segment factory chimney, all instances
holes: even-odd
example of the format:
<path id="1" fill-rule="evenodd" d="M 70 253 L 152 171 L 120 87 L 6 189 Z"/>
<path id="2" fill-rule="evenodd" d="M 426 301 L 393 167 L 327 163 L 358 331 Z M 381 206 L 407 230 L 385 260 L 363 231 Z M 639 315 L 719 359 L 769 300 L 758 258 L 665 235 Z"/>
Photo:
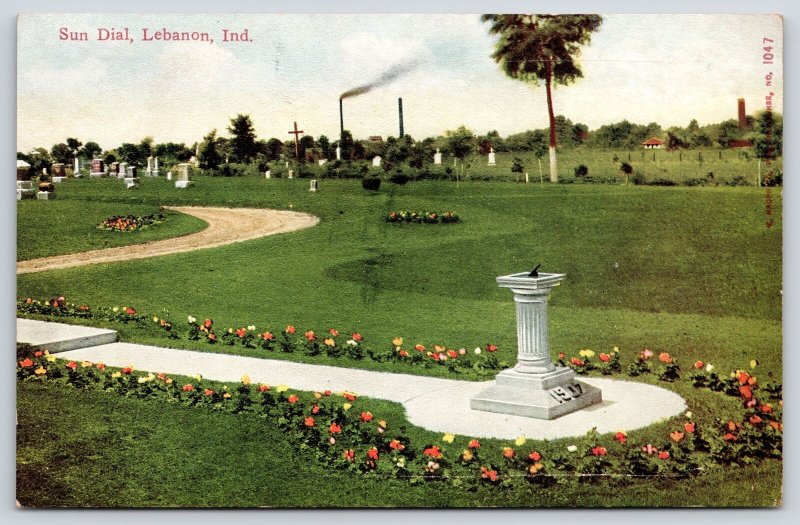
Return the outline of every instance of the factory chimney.
<path id="1" fill-rule="evenodd" d="M 343 100 L 341 97 L 339 101 L 340 107 L 340 135 L 343 134 L 344 129 L 343 122 Z"/>
<path id="2" fill-rule="evenodd" d="M 748 129 L 748 124 L 746 116 L 745 103 L 745 98 L 738 98 L 738 121 L 740 129 Z"/>
<path id="3" fill-rule="evenodd" d="M 402 98 L 398 98 L 399 118 L 399 136 L 401 139 L 404 135 L 403 109 Z"/>

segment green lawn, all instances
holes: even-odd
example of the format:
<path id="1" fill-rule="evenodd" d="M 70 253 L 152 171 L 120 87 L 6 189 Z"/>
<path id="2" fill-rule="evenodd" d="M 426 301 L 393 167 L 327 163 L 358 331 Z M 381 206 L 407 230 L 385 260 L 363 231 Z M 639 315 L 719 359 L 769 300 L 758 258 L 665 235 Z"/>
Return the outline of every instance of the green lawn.
<path id="1" fill-rule="evenodd" d="M 96 228 L 104 219 L 117 215 L 144 216 L 159 213 L 158 203 L 136 204 L 132 203 L 121 205 L 117 203 L 99 202 L 88 203 L 83 201 L 57 199 L 53 201 L 23 200 L 17 203 L 18 216 L 17 229 L 17 261 L 36 258 L 141 243 L 184 235 L 203 229 L 207 225 L 197 218 L 166 210 L 162 211 L 167 219 L 162 223 L 133 232 L 116 232 Z M 93 182 L 111 191 L 123 191 L 118 186 L 118 181 L 103 180 Z M 80 184 L 77 180 L 59 185 L 58 196 L 71 184 Z"/>
<path id="2" fill-rule="evenodd" d="M 311 451 L 301 451 L 271 420 L 252 415 L 239 415 L 126 398 L 105 392 L 79 390 L 55 383 L 17 383 L 17 498 L 24 506 L 107 507 L 297 507 L 376 507 L 513 506 L 517 507 L 771 506 L 780 503 L 781 462 L 769 460 L 755 466 L 721 468 L 694 478 L 679 480 L 667 478 L 609 479 L 581 482 L 574 480 L 550 487 L 528 487 L 523 484 L 512 489 L 479 486 L 475 492 L 440 481 L 413 485 L 406 480 L 334 470 L 318 462 Z M 401 407 L 388 402 L 359 398 L 359 406 L 387 420 L 389 430 L 404 424 Z M 690 392 L 686 395 L 703 399 L 707 408 L 718 407 L 721 415 L 736 402 L 710 393 Z M 529 442 L 529 447 L 548 455 L 578 440 L 566 439 L 549 442 Z M 441 443 L 441 436 L 412 426 L 407 433 L 413 443 Z M 668 427 L 664 423 L 630 434 L 631 439 L 662 439 Z M 481 457 L 499 457 L 501 447 L 511 443 L 498 440 L 481 440 Z M 466 438 L 460 438 L 450 447 L 459 451 L 466 446 Z"/>
<path id="3" fill-rule="evenodd" d="M 781 375 L 781 223 L 765 228 L 764 188 L 664 188 L 598 185 L 518 185 L 499 183 L 414 182 L 402 187 L 386 183 L 379 194 L 366 193 L 356 181 L 322 180 L 319 193 L 310 194 L 306 180 L 286 180 L 199 178 L 194 187 L 182 192 L 166 181 L 145 179 L 139 192 L 124 192 L 102 180 L 74 181 L 60 188 L 59 201 L 50 202 L 73 209 L 129 210 L 132 205 L 201 205 L 269 207 L 307 211 L 323 219 L 315 228 L 229 246 L 154 259 L 18 276 L 18 295 L 44 298 L 63 293 L 71 301 L 96 305 L 129 305 L 183 323 L 187 315 L 214 318 L 218 327 L 255 325 L 260 329 L 280 329 L 290 322 L 302 328 L 358 330 L 377 346 L 399 334 L 409 341 L 473 347 L 491 342 L 500 345 L 500 358 L 513 360 L 515 349 L 514 310 L 510 292 L 496 287 L 495 276 L 529 268 L 542 261 L 544 271 L 566 272 L 568 278 L 552 295 L 550 315 L 551 351 L 573 353 L 585 347 L 601 350 L 618 346 L 630 356 L 644 347 L 672 352 L 684 364 L 701 358 L 723 368 L 738 368 L 756 357 L 772 375 Z M 399 209 L 455 210 L 464 221 L 454 225 L 387 224 L 381 215 Z M 157 342 L 151 335 L 122 327 L 124 339 Z M 773 188 L 774 217 L 781 218 L 781 194 Z M 20 229 L 30 229 L 31 214 L 20 212 Z M 53 231 L 47 238 L 67 242 L 66 235 Z"/>

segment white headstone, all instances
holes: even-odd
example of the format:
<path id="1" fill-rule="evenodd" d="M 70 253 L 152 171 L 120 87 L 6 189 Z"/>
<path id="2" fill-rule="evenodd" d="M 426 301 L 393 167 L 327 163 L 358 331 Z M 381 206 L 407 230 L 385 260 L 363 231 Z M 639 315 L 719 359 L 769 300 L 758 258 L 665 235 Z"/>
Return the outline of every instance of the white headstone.
<path id="1" fill-rule="evenodd" d="M 127 175 L 127 171 L 128 163 L 124 162 L 120 162 L 119 165 L 119 169 L 117 174 L 117 178 L 121 179 L 126 177 Z"/>
<path id="2" fill-rule="evenodd" d="M 312 192 L 316 192 L 318 188 L 317 183 L 317 179 L 312 179 L 310 180 L 310 184 L 309 191 Z"/>
<path id="3" fill-rule="evenodd" d="M 175 188 L 186 188 L 192 183 L 189 179 L 189 163 L 180 163 L 177 168 L 177 179 L 175 182 Z"/>
<path id="4" fill-rule="evenodd" d="M 271 170 L 267 169 L 265 173 L 265 178 L 267 179 L 271 179 Z"/>
<path id="5" fill-rule="evenodd" d="M 442 161 L 442 155 L 438 147 L 435 154 L 434 155 L 434 164 L 437 165 L 441 165 Z"/>
<path id="6" fill-rule="evenodd" d="M 170 181 L 173 179 L 173 171 L 171 170 L 169 171 L 168 172 L 166 178 L 169 182 Z"/>
<path id="7" fill-rule="evenodd" d="M 327 163 L 327 159 L 322 159 L 318 160 L 318 165 L 321 166 Z"/>
<path id="8" fill-rule="evenodd" d="M 294 170 L 293 172 L 293 170 L 289 170 L 288 173 L 288 179 L 293 179 Z"/>
<path id="9" fill-rule="evenodd" d="M 154 159 L 154 166 L 153 175 L 154 177 L 158 177 L 159 175 L 159 164 L 158 159 L 156 156 Z"/>
<path id="10" fill-rule="evenodd" d="M 376 156 L 372 159 L 372 163 L 373 167 L 379 167 L 381 166 L 381 162 L 382 160 L 380 156 Z"/>
<path id="11" fill-rule="evenodd" d="M 494 148 L 490 148 L 490 151 L 488 155 L 488 165 L 491 166 L 496 166 L 495 153 L 493 149 Z"/>
<path id="12" fill-rule="evenodd" d="M 124 179 L 125 187 L 128 190 L 134 188 L 138 188 L 139 186 L 139 178 L 137 177 L 127 177 Z"/>
<path id="13" fill-rule="evenodd" d="M 335 152 L 336 154 L 336 158 L 337 160 L 341 160 L 341 148 L 337 145 Z"/>
<path id="14" fill-rule="evenodd" d="M 76 155 L 74 159 L 74 163 L 73 174 L 76 178 L 80 176 L 80 162 L 78 156 Z"/>

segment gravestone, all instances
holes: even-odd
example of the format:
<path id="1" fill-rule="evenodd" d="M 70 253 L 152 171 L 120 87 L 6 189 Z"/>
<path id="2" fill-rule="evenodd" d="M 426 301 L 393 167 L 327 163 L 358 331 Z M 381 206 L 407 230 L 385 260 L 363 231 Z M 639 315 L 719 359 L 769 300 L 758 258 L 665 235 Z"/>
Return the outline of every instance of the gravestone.
<path id="1" fill-rule="evenodd" d="M 289 170 L 288 173 L 288 179 L 293 179 L 294 173 L 294 171 L 293 170 Z M 288 166 L 288 163 L 287 164 Z"/>
<path id="2" fill-rule="evenodd" d="M 126 177 L 127 173 L 128 163 L 126 162 L 120 162 L 118 166 L 118 171 L 115 176 L 119 179 L 123 179 Z"/>
<path id="3" fill-rule="evenodd" d="M 434 164 L 437 165 L 441 165 L 442 161 L 442 155 L 438 147 L 434 155 Z"/>
<path id="4" fill-rule="evenodd" d="M 336 154 L 336 158 L 337 160 L 341 160 L 341 148 L 337 145 L 335 152 Z"/>
<path id="5" fill-rule="evenodd" d="M 106 175 L 105 165 L 103 160 L 95 158 L 91 161 L 90 174 L 90 178 L 97 178 L 102 177 Z M 112 163 L 112 170 L 117 169 L 118 163 Z"/>
<path id="6" fill-rule="evenodd" d="M 325 165 L 327 163 L 327 159 L 319 159 L 318 161 L 318 165 L 321 166 Z"/>
<path id="7" fill-rule="evenodd" d="M 81 176 L 80 167 L 80 161 L 77 155 L 74 158 L 73 176 L 75 177 L 79 177 Z"/>
<path id="8" fill-rule="evenodd" d="M 174 170 L 170 169 L 167 174 L 166 179 L 166 180 L 170 181 L 173 180 L 173 171 Z"/>
<path id="9" fill-rule="evenodd" d="M 189 179 L 189 163 L 180 163 L 177 168 L 177 179 L 175 182 L 175 188 L 187 188 L 191 185 L 191 181 Z"/>
<path id="10" fill-rule="evenodd" d="M 309 191 L 312 192 L 316 192 L 318 188 L 317 181 L 317 179 L 312 179 L 310 180 L 310 184 Z"/>
<path id="11" fill-rule="evenodd" d="M 372 159 L 372 163 L 373 167 L 380 167 L 381 165 L 382 158 L 380 156 L 376 156 Z"/>
<path id="12" fill-rule="evenodd" d="M 16 167 L 16 180 L 21 181 L 29 181 L 31 177 L 30 170 L 31 172 L 31 165 L 23 160 L 17 160 Z"/>
<path id="13" fill-rule="evenodd" d="M 55 197 L 55 187 L 49 176 L 47 175 L 46 170 L 43 169 L 43 173 L 40 177 L 37 186 L 36 198 L 39 200 L 49 200 Z M 62 173 L 63 165 L 57 163 L 52 165 L 52 171 L 55 173 Z"/>
<path id="14" fill-rule="evenodd" d="M 159 177 L 159 162 L 157 157 L 155 157 L 154 160 L 154 169 L 152 173 L 152 176 L 155 177 Z"/>
<path id="15" fill-rule="evenodd" d="M 470 405 L 472 409 L 549 420 L 602 402 L 601 390 L 574 379 L 576 375 L 572 369 L 554 365 L 549 354 L 547 308 L 549 296 L 553 288 L 561 283 L 566 275 L 542 273 L 532 276 L 526 272 L 497 277 L 498 286 L 511 289 L 516 306 L 518 355 L 516 367 L 501 371 L 496 377 L 494 384 L 471 398 Z"/>
<path id="16" fill-rule="evenodd" d="M 267 179 L 271 179 L 271 170 L 267 169 L 265 172 L 265 178 Z"/>
<path id="17" fill-rule="evenodd" d="M 109 173 L 115 177 L 119 170 L 119 162 L 112 162 L 109 167 Z M 102 165 L 102 160 L 99 166 L 104 169 L 96 173 L 98 177 L 102 176 L 105 172 L 105 170 Z M 94 178 L 94 171 L 92 175 Z"/>
<path id="18" fill-rule="evenodd" d="M 66 168 L 63 163 L 54 163 L 51 167 L 51 174 L 52 172 L 51 182 L 55 183 L 59 183 L 66 179 L 67 175 Z"/>
<path id="19" fill-rule="evenodd" d="M 148 178 L 152 176 L 153 168 L 153 158 L 154 157 L 150 156 L 147 159 L 147 165 L 146 169 L 145 174 Z"/>
<path id="20" fill-rule="evenodd" d="M 36 198 L 36 191 L 33 187 L 33 182 L 30 180 L 16 180 L 16 190 L 17 200 L 20 200 L 28 198 Z"/>
<path id="21" fill-rule="evenodd" d="M 134 166 L 129 166 L 127 169 L 127 175 L 124 179 L 125 188 L 129 190 L 130 189 L 139 187 L 139 179 L 137 176 L 137 168 Z"/>
<path id="22" fill-rule="evenodd" d="M 490 151 L 488 155 L 488 166 L 496 166 L 495 152 L 494 152 L 493 148 L 490 148 Z"/>

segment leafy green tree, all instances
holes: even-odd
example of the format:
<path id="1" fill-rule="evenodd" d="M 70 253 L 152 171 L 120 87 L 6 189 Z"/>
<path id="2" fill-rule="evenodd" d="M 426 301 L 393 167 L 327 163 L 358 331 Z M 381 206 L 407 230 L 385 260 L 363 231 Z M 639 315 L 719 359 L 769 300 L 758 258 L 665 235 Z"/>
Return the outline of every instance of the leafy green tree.
<path id="1" fill-rule="evenodd" d="M 767 160 L 773 160 L 782 155 L 783 120 L 782 115 L 769 111 L 762 111 L 755 116 L 755 123 L 752 137 L 754 152 L 757 158 Z"/>
<path id="2" fill-rule="evenodd" d="M 304 162 L 306 157 L 306 151 L 310 150 L 315 148 L 316 144 L 313 136 L 308 135 L 304 135 L 298 140 L 299 156 L 300 160 Z"/>
<path id="3" fill-rule="evenodd" d="M 155 145 L 152 152 L 154 156 L 159 158 L 160 164 L 169 165 L 177 163 L 187 162 L 193 156 L 193 151 L 187 147 L 184 143 L 177 143 L 169 142 Z"/>
<path id="4" fill-rule="evenodd" d="M 222 158 L 219 149 L 219 138 L 218 140 L 216 129 L 214 129 L 207 135 L 203 139 L 199 147 L 199 158 L 197 159 L 199 167 L 203 169 L 217 169 L 222 162 Z"/>
<path id="5" fill-rule="evenodd" d="M 273 161 L 279 160 L 281 156 L 283 149 L 283 142 L 276 138 L 270 138 L 266 143 L 265 154 L 268 160 Z"/>
<path id="6" fill-rule="evenodd" d="M 94 159 L 103 151 L 99 144 L 93 141 L 89 141 L 83 146 L 82 151 L 82 156 L 87 159 Z"/>
<path id="7" fill-rule="evenodd" d="M 238 114 L 237 116 L 231 119 L 230 125 L 227 129 L 231 136 L 230 143 L 230 157 L 233 162 L 237 162 L 246 163 L 252 161 L 258 151 L 256 143 L 256 136 L 252 122 L 249 115 Z"/>
<path id="8" fill-rule="evenodd" d="M 29 173 L 33 174 L 37 176 L 41 174 L 43 169 L 50 169 L 51 165 L 54 161 L 49 152 L 45 148 L 36 148 L 29 153 L 17 152 L 17 159 L 23 160 L 29 163 L 31 166 Z"/>
<path id="9" fill-rule="evenodd" d="M 80 153 L 82 142 L 75 138 L 67 138 L 66 141 L 67 146 L 69 147 L 73 154 L 73 156 Z"/>
<path id="10" fill-rule="evenodd" d="M 340 148 L 341 160 L 352 160 L 354 153 L 354 141 L 352 135 L 349 130 L 345 130 L 341 132 L 339 144 L 338 144 Z"/>
<path id="11" fill-rule="evenodd" d="M 51 157 L 55 163 L 62 163 L 66 165 L 70 165 L 73 161 L 73 153 L 67 144 L 63 143 L 59 143 L 52 146 L 50 153 Z"/>
<path id="12" fill-rule="evenodd" d="M 448 149 L 456 160 L 456 176 L 458 181 L 459 173 L 459 161 L 460 163 L 460 174 L 463 179 L 466 175 L 466 167 L 467 163 L 466 159 L 474 154 L 477 148 L 477 139 L 471 130 L 462 125 L 455 130 L 446 132 L 445 136 L 447 139 Z"/>
<path id="13" fill-rule="evenodd" d="M 541 81 L 545 83 L 549 121 L 550 180 L 557 183 L 558 175 L 556 153 L 557 144 L 555 115 L 553 110 L 552 89 L 554 84 L 567 85 L 582 77 L 582 71 L 576 61 L 580 51 L 580 46 L 588 44 L 594 31 L 598 30 L 602 23 L 602 17 L 598 15 L 555 15 L 487 14 L 482 16 L 482 20 L 490 23 L 489 33 L 499 35 L 492 57 L 510 77 L 537 85 Z"/>
<path id="14" fill-rule="evenodd" d="M 330 141 L 326 135 L 320 135 L 317 140 L 317 146 L 320 150 L 323 158 L 326 159 L 330 159 L 332 156 L 332 151 Z"/>

